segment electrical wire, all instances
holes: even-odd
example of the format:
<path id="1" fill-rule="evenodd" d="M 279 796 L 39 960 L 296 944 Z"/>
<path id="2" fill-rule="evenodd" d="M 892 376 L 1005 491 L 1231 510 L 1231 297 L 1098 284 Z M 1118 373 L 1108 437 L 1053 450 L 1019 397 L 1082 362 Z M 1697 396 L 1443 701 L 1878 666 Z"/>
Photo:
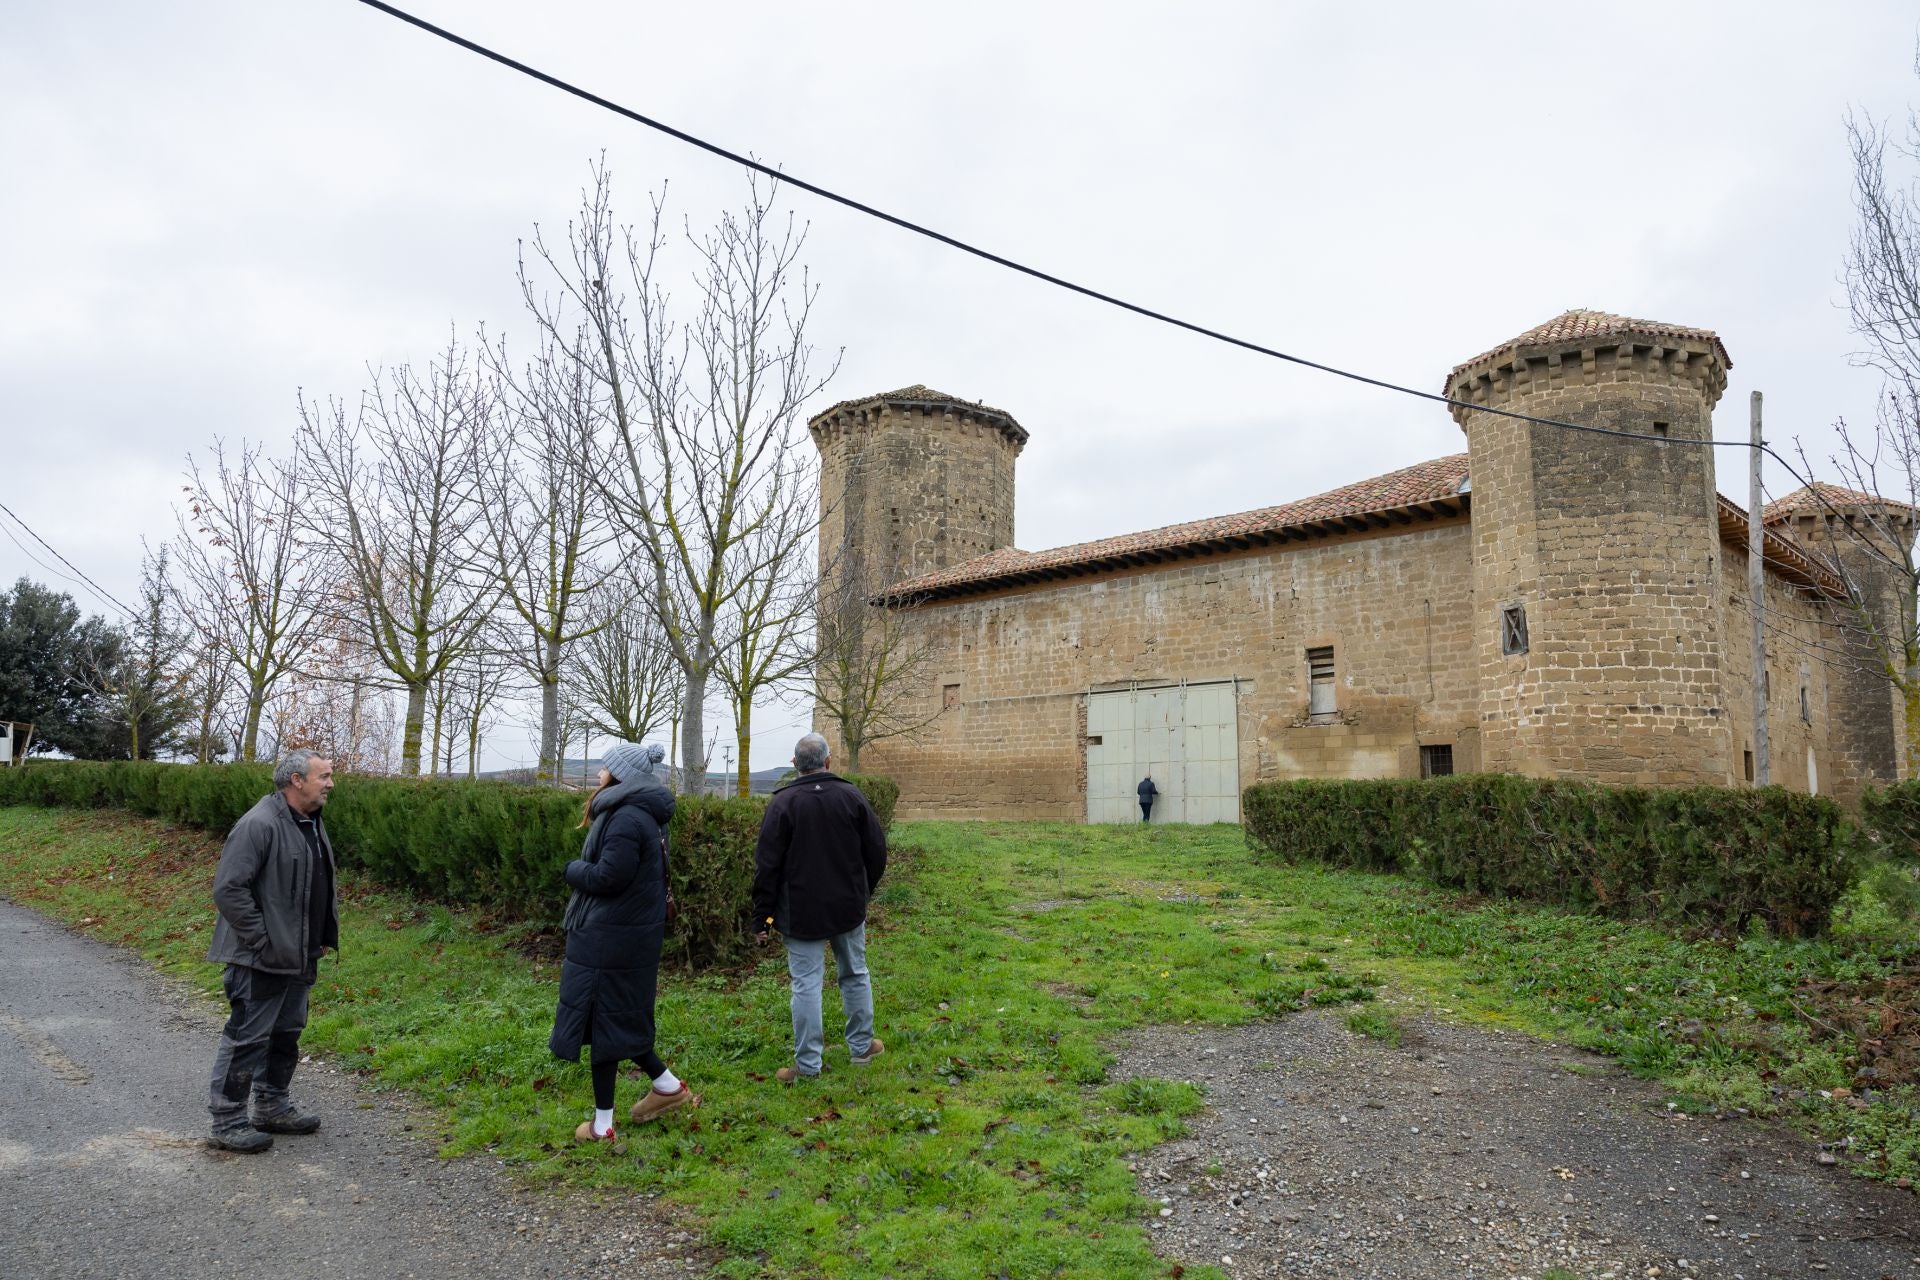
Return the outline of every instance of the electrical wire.
<path id="1" fill-rule="evenodd" d="M 620 116 L 775 180 L 1007 269 L 1140 316 L 1252 352 L 1378 388 L 1445 405 L 1565 430 L 1663 443 L 1752 449 L 1750 440 L 1690 440 L 1603 428 L 1462 401 L 1299 356 L 1134 303 L 1017 261 L 797 177 L 624 106 L 430 22 L 382 0 L 358 0 L 362 4 L 473 53 Z"/>
<path id="2" fill-rule="evenodd" d="M 76 574 L 82 582 L 102 598 L 120 609 L 132 618 L 137 618 L 140 614 L 116 599 L 75 566 L 42 538 L 15 513 L 1 502 L 0 509 L 52 555 Z M 42 564 L 50 572 L 57 572 Z M 22 547 L 23 553 L 27 549 Z M 19 545 L 16 538 L 15 543 Z"/>
<path id="3" fill-rule="evenodd" d="M 1027 265 L 793 175 L 634 110 L 430 22 L 382 0 L 358 0 L 362 4 L 495 63 L 665 135 L 780 182 L 1007 269 L 1134 314 L 1252 352 L 1367 385 L 1448 406 L 1564 430 L 1665 444 L 1754 449 L 1773 459 L 1835 515 L 1839 514 L 1812 483 L 1765 441 L 1676 438 L 1603 428 L 1468 402 L 1315 361 L 1167 314 Z"/>

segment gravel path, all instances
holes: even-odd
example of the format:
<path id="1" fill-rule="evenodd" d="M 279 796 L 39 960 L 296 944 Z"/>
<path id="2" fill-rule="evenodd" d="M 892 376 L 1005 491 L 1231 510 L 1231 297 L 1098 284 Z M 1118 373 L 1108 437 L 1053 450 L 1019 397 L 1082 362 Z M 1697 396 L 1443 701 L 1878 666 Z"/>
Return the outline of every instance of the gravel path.
<path id="1" fill-rule="evenodd" d="M 10 1280 L 93 1277 L 127 1280 L 234 1275 L 252 1280 L 463 1276 L 479 1280 L 618 1276 L 646 1280 L 705 1272 L 682 1257 L 694 1244 L 653 1202 L 628 1198 L 607 1202 L 524 1190 L 490 1160 L 437 1158 L 427 1121 L 394 1096 L 324 1066 L 302 1066 L 295 1093 L 326 1121 L 316 1136 L 280 1137 L 265 1155 L 237 1156 L 207 1149 L 205 1097 L 221 1015 L 203 997 L 159 977 L 135 956 L 69 932 L 30 911 L 0 900 L 0 1277 Z"/>
<path id="2" fill-rule="evenodd" d="M 1311 1012 L 1237 1028 L 1154 1028 L 1122 1048 L 1115 1075 L 1195 1080 L 1208 1088 L 1208 1110 L 1191 1122 L 1192 1135 L 1142 1155 L 1135 1166 L 1146 1193 L 1166 1203 L 1152 1228 L 1160 1253 L 1171 1261 L 1216 1263 L 1233 1276 L 1414 1280 L 1558 1276 L 1601 1277 L 1920 1277 L 1920 1198 L 1819 1165 L 1814 1144 L 1758 1122 L 1691 1119 L 1666 1108 L 1663 1093 L 1595 1056 L 1518 1036 L 1414 1019 L 1398 1049 L 1351 1033 L 1337 1013 Z"/>

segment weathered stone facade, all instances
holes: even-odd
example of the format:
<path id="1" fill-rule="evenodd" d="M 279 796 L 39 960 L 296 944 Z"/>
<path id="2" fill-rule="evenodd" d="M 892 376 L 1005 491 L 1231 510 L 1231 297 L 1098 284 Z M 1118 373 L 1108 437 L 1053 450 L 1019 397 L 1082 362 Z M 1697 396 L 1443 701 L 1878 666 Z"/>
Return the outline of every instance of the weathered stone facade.
<path id="1" fill-rule="evenodd" d="M 916 620 L 936 655 L 916 694 L 937 717 L 915 738 L 872 744 L 861 765 L 897 778 L 903 815 L 1084 820 L 1090 809 L 1088 705 L 1111 692 L 1172 688 L 1232 686 L 1239 782 L 1292 777 L 1420 777 L 1424 771 L 1495 770 L 1654 784 L 1742 782 L 1752 745 L 1744 511 L 1716 493 L 1710 419 L 1731 362 L 1711 332 L 1573 312 L 1456 368 L 1446 384 L 1469 451 L 1285 506 L 1035 554 L 1012 548 L 1012 465 L 1027 434 L 1005 414 L 917 388 L 831 409 L 812 424 L 823 458 L 823 565 L 858 558 L 900 570 L 880 599 Z M 1773 780 L 1795 788 L 1846 793 L 1900 771 L 1891 692 L 1833 657 L 1845 631 L 1837 581 L 1810 556 L 1816 529 L 1768 533 L 1768 653 Z M 1498 415 L 1500 409 L 1654 439 L 1571 431 Z"/>

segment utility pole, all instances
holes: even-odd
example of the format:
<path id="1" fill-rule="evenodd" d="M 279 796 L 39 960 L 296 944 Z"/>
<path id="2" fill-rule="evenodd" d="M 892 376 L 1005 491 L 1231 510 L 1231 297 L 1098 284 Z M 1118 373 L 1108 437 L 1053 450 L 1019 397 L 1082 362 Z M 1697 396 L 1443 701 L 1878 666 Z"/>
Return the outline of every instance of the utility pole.
<path id="1" fill-rule="evenodd" d="M 1754 761 L 1753 780 L 1757 787 L 1770 783 L 1770 759 L 1768 723 L 1768 687 L 1764 627 L 1764 531 L 1762 485 L 1762 393 L 1756 389 L 1751 395 L 1751 423 L 1748 581 L 1751 615 L 1751 638 L 1754 703 L 1753 756 Z"/>

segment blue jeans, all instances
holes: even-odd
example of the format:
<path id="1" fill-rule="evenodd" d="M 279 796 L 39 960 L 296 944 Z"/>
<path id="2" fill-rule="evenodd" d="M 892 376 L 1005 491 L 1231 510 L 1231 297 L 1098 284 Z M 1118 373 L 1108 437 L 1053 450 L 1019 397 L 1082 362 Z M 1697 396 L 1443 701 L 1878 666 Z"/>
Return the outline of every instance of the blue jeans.
<path id="1" fill-rule="evenodd" d="M 853 1057 L 866 1055 L 873 1039 L 873 1010 L 870 980 L 865 958 L 864 923 L 849 931 L 824 940 L 784 939 L 791 982 L 791 1008 L 795 1049 L 795 1067 L 802 1075 L 816 1075 L 821 1071 L 824 1042 L 822 1007 L 826 947 L 832 943 L 845 1022 L 845 1040 Z"/>

